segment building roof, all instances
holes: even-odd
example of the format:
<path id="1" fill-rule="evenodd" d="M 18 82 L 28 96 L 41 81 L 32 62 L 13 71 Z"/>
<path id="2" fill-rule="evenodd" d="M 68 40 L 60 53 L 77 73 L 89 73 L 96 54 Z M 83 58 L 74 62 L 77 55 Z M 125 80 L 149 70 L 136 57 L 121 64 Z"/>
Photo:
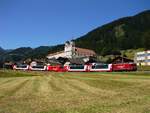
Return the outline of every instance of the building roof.
<path id="1" fill-rule="evenodd" d="M 61 64 L 57 59 L 53 58 L 52 59 L 48 59 L 48 61 L 46 61 L 52 65 L 61 65 Z"/>
<path id="2" fill-rule="evenodd" d="M 117 63 L 121 63 L 134 62 L 133 60 L 123 57 L 119 57 L 121 56 L 117 57 L 114 59 L 113 59 L 112 63 L 117 64 Z"/>
<path id="3" fill-rule="evenodd" d="M 52 56 L 57 55 L 63 53 L 64 53 L 64 51 L 61 51 L 57 52 L 48 54 L 48 56 Z"/>
<path id="4" fill-rule="evenodd" d="M 85 64 L 84 60 L 80 58 L 69 58 L 68 61 L 72 64 Z"/>
<path id="5" fill-rule="evenodd" d="M 147 51 L 142 51 L 135 53 L 138 55 L 140 55 L 150 53 L 150 50 L 145 50 Z"/>
<path id="6" fill-rule="evenodd" d="M 93 50 L 81 48 L 75 47 L 75 51 L 78 53 L 88 54 L 92 56 L 97 54 L 93 51 Z"/>

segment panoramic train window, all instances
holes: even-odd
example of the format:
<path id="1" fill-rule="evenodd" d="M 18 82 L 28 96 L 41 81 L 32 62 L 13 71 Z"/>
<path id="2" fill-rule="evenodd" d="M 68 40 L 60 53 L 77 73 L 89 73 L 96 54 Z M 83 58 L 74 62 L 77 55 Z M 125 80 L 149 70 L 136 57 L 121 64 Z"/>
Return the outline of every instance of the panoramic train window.
<path id="1" fill-rule="evenodd" d="M 18 65 L 15 67 L 20 68 L 26 68 L 28 66 L 26 65 Z"/>
<path id="2" fill-rule="evenodd" d="M 44 65 L 38 65 L 36 66 L 32 66 L 32 68 L 44 68 Z"/>
<path id="3" fill-rule="evenodd" d="M 84 65 L 70 65 L 70 69 L 84 69 Z"/>
<path id="4" fill-rule="evenodd" d="M 96 65 L 92 66 L 92 69 L 107 69 L 108 68 L 108 64 L 104 64 L 102 65 Z"/>

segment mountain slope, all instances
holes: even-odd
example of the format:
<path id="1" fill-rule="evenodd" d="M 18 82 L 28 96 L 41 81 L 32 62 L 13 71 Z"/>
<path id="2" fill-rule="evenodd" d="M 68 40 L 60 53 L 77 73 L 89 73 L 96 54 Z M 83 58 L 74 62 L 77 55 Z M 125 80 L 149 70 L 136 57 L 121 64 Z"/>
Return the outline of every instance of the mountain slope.
<path id="1" fill-rule="evenodd" d="M 5 52 L 5 51 L 1 46 L 0 48 L 0 55 L 4 54 Z"/>
<path id="2" fill-rule="evenodd" d="M 16 62 L 24 60 L 29 58 L 32 59 L 38 59 L 45 58 L 45 56 L 46 56 L 50 53 L 52 53 L 58 51 L 63 50 L 64 46 L 65 45 L 58 45 L 54 46 L 42 46 L 32 49 L 34 48 L 26 47 L 21 47 L 10 51 L 6 51 L 1 54 L 0 53 L 0 62 L 11 61 Z M 0 52 L 1 53 L 1 50 Z"/>
<path id="3" fill-rule="evenodd" d="M 130 17 L 125 17 L 105 25 L 97 28 L 83 36 L 75 40 L 77 46 L 91 49 L 95 50 L 98 54 L 103 54 L 101 55 L 109 54 L 113 51 L 119 50 L 134 49 L 141 48 L 150 49 L 150 10 L 146 11 L 145 11 L 137 15 Z"/>
<path id="4" fill-rule="evenodd" d="M 97 28 L 91 31 L 85 35 L 79 38 L 75 39 L 76 46 L 91 49 L 95 51 L 100 55 L 108 55 L 114 53 L 118 53 L 118 51 L 122 50 L 135 49 L 142 48 L 146 49 L 150 49 L 150 10 L 149 10 L 138 14 L 134 16 L 122 18 Z M 18 48 L 14 50 L 8 51 L 7 52 L 1 48 L 0 49 L 0 61 L 18 61 L 23 60 L 29 58 L 35 59 L 36 58 L 44 58 L 46 57 L 48 53 L 52 53 L 63 50 L 65 45 L 61 44 L 60 45 L 52 46 L 42 46 L 33 49 L 29 47 L 24 47 Z"/>

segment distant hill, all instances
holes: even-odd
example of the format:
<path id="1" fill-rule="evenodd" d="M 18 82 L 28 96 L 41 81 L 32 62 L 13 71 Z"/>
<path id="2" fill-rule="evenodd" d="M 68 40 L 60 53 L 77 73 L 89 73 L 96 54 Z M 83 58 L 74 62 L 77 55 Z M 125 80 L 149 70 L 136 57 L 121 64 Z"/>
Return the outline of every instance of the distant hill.
<path id="1" fill-rule="evenodd" d="M 34 48 L 26 47 L 21 47 L 13 50 L 7 51 L 3 50 L 6 51 L 1 54 L 0 55 L 0 62 L 11 61 L 16 62 L 28 59 L 37 59 L 46 58 L 44 57 L 50 53 L 52 53 L 58 51 L 63 50 L 64 45 L 58 45 L 54 46 L 42 46 L 32 49 Z"/>
<path id="2" fill-rule="evenodd" d="M 29 58 L 33 58 L 31 59 L 37 58 L 37 59 L 41 58 L 45 58 L 45 56 L 46 56 L 50 53 L 52 53 L 63 50 L 64 46 L 65 45 L 58 45 L 54 46 L 41 46 L 34 49 L 32 49 L 32 52 L 31 50 L 27 56 Z"/>
<path id="3" fill-rule="evenodd" d="M 85 48 L 92 49 L 97 53 L 100 55 L 104 55 L 117 54 L 121 51 L 132 49 L 134 52 L 134 49 L 142 48 L 146 49 L 150 49 L 150 10 L 149 10 L 138 14 L 134 16 L 122 18 L 97 28 L 91 31 L 85 35 L 76 39 L 75 38 L 76 46 Z M 5 49 L 0 48 L 0 61 L 18 61 L 30 58 L 34 59 L 45 58 L 45 57 L 48 53 L 52 53 L 63 50 L 65 45 L 61 44 L 60 45 L 52 46 L 41 46 L 36 48 L 24 47 L 18 48 L 14 50 L 8 51 L 3 50 Z"/>
<path id="4" fill-rule="evenodd" d="M 134 49 L 141 48 L 150 49 L 150 10 L 148 10 L 134 16 L 122 18 L 118 20 L 114 21 L 110 23 L 97 28 L 91 31 L 85 35 L 75 40 L 77 46 L 87 48 L 92 49 L 96 51 L 96 53 L 103 55 L 111 54 L 113 51 L 117 51 L 130 49 Z"/>
<path id="5" fill-rule="evenodd" d="M 5 51 L 1 46 L 0 48 L 0 55 L 4 54 L 5 52 Z"/>

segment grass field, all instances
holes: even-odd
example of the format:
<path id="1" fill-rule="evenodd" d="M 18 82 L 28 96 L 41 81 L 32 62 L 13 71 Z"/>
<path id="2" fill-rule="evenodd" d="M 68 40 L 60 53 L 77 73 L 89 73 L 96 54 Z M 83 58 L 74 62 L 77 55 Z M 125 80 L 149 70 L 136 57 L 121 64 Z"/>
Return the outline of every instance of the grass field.
<path id="1" fill-rule="evenodd" d="M 139 66 L 137 67 L 138 71 L 150 71 L 150 66 Z"/>
<path id="2" fill-rule="evenodd" d="M 150 113 L 150 73 L 137 72 L 125 73 L 66 73 L 44 72 L 20 72 L 4 70 L 0 70 L 0 113 Z"/>

